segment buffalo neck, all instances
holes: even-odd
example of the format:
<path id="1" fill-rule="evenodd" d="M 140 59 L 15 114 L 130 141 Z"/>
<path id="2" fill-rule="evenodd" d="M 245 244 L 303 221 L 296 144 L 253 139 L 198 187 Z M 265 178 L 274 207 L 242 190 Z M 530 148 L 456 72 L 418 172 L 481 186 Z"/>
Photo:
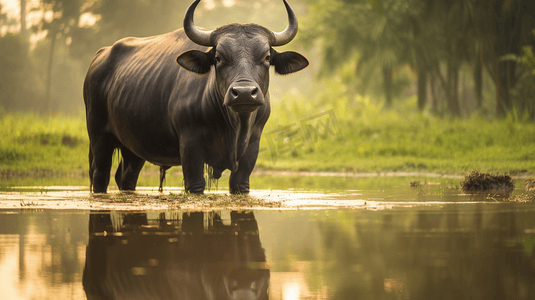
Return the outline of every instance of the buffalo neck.
<path id="1" fill-rule="evenodd" d="M 223 149 L 215 149 L 217 153 L 222 153 L 224 161 L 215 163 L 221 163 L 225 165 L 220 167 L 228 168 L 232 171 L 236 171 L 238 167 L 238 162 L 247 149 L 256 119 L 257 111 L 249 113 L 238 113 L 233 111 L 227 106 L 223 104 L 224 97 L 217 88 L 213 69 L 208 79 L 207 88 L 202 103 L 203 115 L 206 122 L 211 125 L 210 135 L 214 135 L 208 138 L 208 142 L 212 145 L 220 145 Z M 211 143 L 212 139 L 219 139 L 220 143 Z"/>

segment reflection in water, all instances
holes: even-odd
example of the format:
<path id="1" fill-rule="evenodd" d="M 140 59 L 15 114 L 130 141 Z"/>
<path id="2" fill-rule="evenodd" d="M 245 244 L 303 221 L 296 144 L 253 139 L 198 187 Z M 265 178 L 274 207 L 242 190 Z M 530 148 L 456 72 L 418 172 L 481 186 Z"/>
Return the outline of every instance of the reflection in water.
<path id="1" fill-rule="evenodd" d="M 386 210 L 276 211 L 187 213 L 179 211 L 131 213 L 114 212 L 98 213 L 44 210 L 40 211 L 0 210 L 0 299 L 244 299 L 296 300 L 301 299 L 514 299 L 535 300 L 535 203 L 519 204 L 515 203 L 485 204 L 473 204 L 434 206 L 419 206 Z"/>
<path id="2" fill-rule="evenodd" d="M 177 214 L 167 220 L 164 212 L 155 220 L 149 220 L 146 213 L 124 213 L 120 214 L 96 213 L 90 215 L 89 226 L 89 240 L 83 277 L 83 286 L 88 299 L 268 299 L 267 293 L 270 273 L 266 263 L 266 257 L 260 242 L 257 222 L 253 213 L 244 213 L 232 211 L 230 215 L 230 224 L 224 225 L 219 214 L 197 212 L 186 214 Z"/>
<path id="3" fill-rule="evenodd" d="M 85 247 L 87 240 L 86 213 L 50 213 L 22 211 L 0 210 L 0 299 L 57 299 L 57 295 L 64 295 L 64 299 L 84 299 L 83 291 L 79 287 L 85 254 Z"/>
<path id="4" fill-rule="evenodd" d="M 482 212 L 484 205 L 479 204 L 467 211 L 466 207 L 452 206 L 440 211 L 420 210 L 408 215 L 397 212 L 384 211 L 369 218 L 360 218 L 365 214 L 338 212 L 338 224 L 333 223 L 331 218 L 321 219 L 319 229 L 323 246 L 327 251 L 320 256 L 327 263 L 335 263 L 326 270 L 327 285 L 333 289 L 332 299 L 535 299 L 535 215 L 532 207 L 525 211 L 508 210 Z"/>

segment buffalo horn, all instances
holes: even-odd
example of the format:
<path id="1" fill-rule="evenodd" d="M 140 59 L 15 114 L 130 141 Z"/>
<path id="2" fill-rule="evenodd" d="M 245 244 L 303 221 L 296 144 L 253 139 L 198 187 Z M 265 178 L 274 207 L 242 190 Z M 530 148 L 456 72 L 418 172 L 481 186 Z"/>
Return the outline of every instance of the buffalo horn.
<path id="1" fill-rule="evenodd" d="M 208 31 L 202 30 L 196 27 L 193 22 L 193 18 L 195 9 L 200 1 L 201 0 L 197 0 L 191 3 L 186 12 L 184 19 L 184 28 L 185 32 L 189 39 L 197 44 L 205 46 L 212 46 L 211 39 L 211 35 L 212 31 Z"/>
<path id="2" fill-rule="evenodd" d="M 286 0 L 283 0 L 288 14 L 288 19 L 289 23 L 287 27 L 284 31 L 280 32 L 273 32 L 275 36 L 275 43 L 271 46 L 280 46 L 284 45 L 288 43 L 295 37 L 297 33 L 298 25 L 297 19 L 294 12 Z"/>

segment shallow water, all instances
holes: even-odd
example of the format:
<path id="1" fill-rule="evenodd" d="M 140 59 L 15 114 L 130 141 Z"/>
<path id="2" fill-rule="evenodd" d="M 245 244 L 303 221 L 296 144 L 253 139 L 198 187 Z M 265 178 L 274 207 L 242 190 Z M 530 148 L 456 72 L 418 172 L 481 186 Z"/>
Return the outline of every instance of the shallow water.
<path id="1" fill-rule="evenodd" d="M 535 202 L 506 202 L 497 195 L 466 195 L 447 182 L 429 178 L 420 181 L 429 183 L 415 188 L 409 186 L 410 179 L 387 181 L 375 182 L 365 188 L 342 192 L 329 189 L 303 190 L 255 190 L 252 196 L 281 204 L 264 206 L 255 202 L 252 208 L 231 202 L 216 206 L 184 206 L 179 209 L 169 205 L 168 200 L 145 205 L 136 202 L 114 201 L 124 196 L 113 191 L 106 199 L 90 197 L 86 187 L 17 187 L 0 194 L 0 299 L 154 299 L 336 299 L 535 299 Z M 137 192 L 145 199 L 159 195 L 152 187 Z M 179 188 L 169 189 L 166 194 L 180 192 Z"/>
<path id="2" fill-rule="evenodd" d="M 75 186 L 47 185 L 45 180 L 42 186 L 6 186 L 0 190 L 0 208 L 47 209 L 116 210 L 138 210 L 165 211 L 171 209 L 191 210 L 258 209 L 292 210 L 299 209 L 336 209 L 345 208 L 368 209 L 388 209 L 394 207 L 400 207 L 426 205 L 441 205 L 451 203 L 484 203 L 501 202 L 509 196 L 514 197 L 523 193 L 523 188 L 518 188 L 510 195 L 503 195 L 495 193 L 486 193 L 475 195 L 464 194 L 459 187 L 460 178 L 436 176 L 432 177 L 388 175 L 366 174 L 359 176 L 340 176 L 339 172 L 331 176 L 297 176 L 293 175 L 263 176 L 252 177 L 250 198 L 256 200 L 250 203 L 237 203 L 232 197 L 228 198 L 228 178 L 224 176 L 217 185 L 208 190 L 205 195 L 215 195 L 216 199 L 206 200 L 194 198 L 185 201 L 182 187 L 165 185 L 163 193 L 158 192 L 158 182 L 154 182 L 151 186 L 138 186 L 136 193 L 120 193 L 111 181 L 108 195 L 91 195 L 88 186 Z M 145 183 L 155 179 L 150 176 L 145 176 L 139 181 Z M 521 178 L 516 185 L 521 186 Z"/>

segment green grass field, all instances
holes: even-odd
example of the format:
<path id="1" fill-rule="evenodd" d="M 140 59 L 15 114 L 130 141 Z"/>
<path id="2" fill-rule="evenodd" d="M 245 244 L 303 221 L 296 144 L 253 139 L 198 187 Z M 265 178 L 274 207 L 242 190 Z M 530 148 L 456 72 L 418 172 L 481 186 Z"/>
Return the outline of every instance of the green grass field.
<path id="1" fill-rule="evenodd" d="M 476 168 L 484 171 L 517 173 L 535 171 L 535 124 L 521 122 L 512 117 L 501 121 L 491 121 L 478 117 L 465 120 L 451 119 L 442 119 L 423 113 L 409 113 L 404 114 L 394 111 L 361 111 L 357 108 L 346 108 L 332 109 L 337 118 L 339 131 L 333 134 L 334 130 L 326 130 L 329 120 L 318 121 L 319 125 L 311 124 L 317 130 L 315 142 L 303 143 L 295 147 L 295 151 L 288 151 L 292 147 L 290 138 L 282 139 L 272 143 L 272 149 L 281 149 L 285 151 L 268 151 L 259 157 L 258 166 L 266 168 L 301 170 L 318 170 L 362 172 L 391 171 L 425 171 L 445 173 L 464 173 Z M 272 123 L 266 127 L 266 133 L 280 128 Z M 295 124 L 295 128 L 304 127 L 297 118 L 287 124 Z M 297 133 L 295 141 L 306 140 L 303 133 Z M 262 143 L 270 149 L 265 135 Z M 275 154 L 270 161 L 268 153 Z M 301 121 L 307 118 L 303 115 Z"/>
<path id="2" fill-rule="evenodd" d="M 15 173 L 19 174 L 30 173 L 53 174 L 62 173 L 66 174 L 79 173 L 86 169 L 88 164 L 88 152 L 89 146 L 84 115 L 74 116 L 63 116 L 45 117 L 31 113 L 2 113 L 0 117 L 0 134 L 2 138 L 0 142 L 0 168 L 3 173 Z"/>
<path id="3" fill-rule="evenodd" d="M 535 124 L 524 122 L 512 115 L 506 119 L 490 121 L 480 117 L 461 119 L 438 118 L 426 113 L 403 113 L 399 111 L 412 111 L 404 107 L 387 111 L 363 98 L 359 98 L 352 104 L 326 105 L 305 102 L 301 95 L 288 95 L 273 105 L 272 115 L 266 126 L 257 163 L 257 169 L 305 171 L 366 172 L 403 171 L 418 171 L 465 175 L 475 168 L 483 171 L 515 174 L 526 173 L 535 173 Z M 29 177 L 46 179 L 87 176 L 88 164 L 88 141 L 84 115 L 46 117 L 30 113 L 1 113 L 0 118 L 0 175 L 3 182 L 19 178 Z M 157 172 L 157 167 L 147 164 L 145 172 Z"/>

